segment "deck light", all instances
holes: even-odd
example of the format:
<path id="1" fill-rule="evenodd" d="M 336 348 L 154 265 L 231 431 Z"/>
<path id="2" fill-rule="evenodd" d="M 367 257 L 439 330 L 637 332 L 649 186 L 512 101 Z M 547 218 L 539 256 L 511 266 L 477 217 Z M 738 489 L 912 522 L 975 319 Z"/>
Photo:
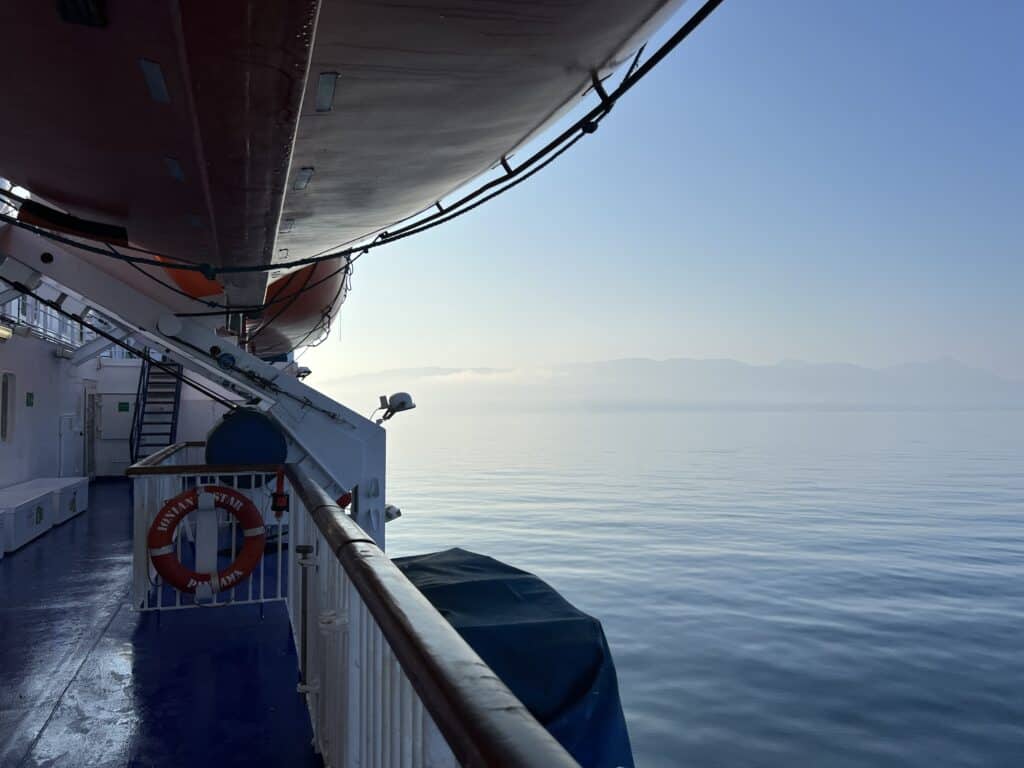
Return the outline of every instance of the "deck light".
<path id="1" fill-rule="evenodd" d="M 301 167 L 298 172 L 293 187 L 296 190 L 302 190 L 306 188 L 310 182 L 315 170 L 314 167 Z"/>
<path id="2" fill-rule="evenodd" d="M 333 108 L 336 84 L 338 73 L 334 72 L 325 72 L 320 74 L 317 82 L 315 102 L 315 111 L 321 113 L 330 112 Z"/>
<path id="3" fill-rule="evenodd" d="M 397 413 L 409 410 L 414 409 L 416 406 L 410 394 L 405 392 L 397 392 L 388 397 L 381 395 L 379 400 L 380 404 L 379 408 L 375 412 L 383 409 L 384 415 L 375 422 L 379 424 L 390 419 Z"/>
<path id="4" fill-rule="evenodd" d="M 139 62 L 141 70 L 151 97 L 155 101 L 161 103 L 170 103 L 170 98 L 165 79 L 161 68 L 158 63 L 144 59 L 140 59 Z"/>
<path id="5" fill-rule="evenodd" d="M 177 181 L 184 181 L 184 172 L 182 167 L 178 160 L 168 156 L 163 158 L 169 175 Z"/>

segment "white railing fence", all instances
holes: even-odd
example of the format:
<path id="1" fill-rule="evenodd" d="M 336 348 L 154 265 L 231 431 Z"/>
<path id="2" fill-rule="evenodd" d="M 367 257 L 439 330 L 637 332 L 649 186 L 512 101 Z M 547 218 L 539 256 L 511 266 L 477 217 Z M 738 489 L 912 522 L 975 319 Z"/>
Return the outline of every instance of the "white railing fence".
<path id="1" fill-rule="evenodd" d="M 287 544 L 290 515 L 287 511 L 278 516 L 271 508 L 271 495 L 277 482 L 273 468 L 211 467 L 202 465 L 202 445 L 179 444 L 147 458 L 157 460 L 140 462 L 128 470 L 132 481 L 133 515 L 133 606 L 141 611 L 207 607 L 211 605 L 233 605 L 286 600 L 288 595 L 289 554 Z M 254 503 L 263 519 L 266 541 L 264 555 L 250 576 L 234 587 L 214 594 L 206 601 L 181 592 L 164 582 L 154 568 L 148 555 L 147 536 L 153 521 L 165 502 L 181 493 L 200 486 L 224 486 L 239 491 Z M 237 518 L 218 509 L 216 530 L 218 571 L 234 560 L 241 544 L 242 537 Z M 196 570 L 198 522 L 194 513 L 181 521 L 175 533 L 174 544 L 178 560 L 189 569 Z"/>
<path id="2" fill-rule="evenodd" d="M 60 314 L 31 296 L 21 296 L 0 305 L 0 322 L 10 325 L 19 326 L 32 335 L 42 339 L 74 350 L 98 337 L 96 332 Z M 99 356 L 120 359 L 130 358 L 132 353 L 115 345 L 103 351 Z M 90 322 L 108 330 L 117 330 L 101 317 L 93 313 L 90 317 Z"/>
<path id="3" fill-rule="evenodd" d="M 293 564 L 294 591 L 288 603 L 317 744 L 330 767 L 497 766 L 513 768 L 578 766 L 569 755 L 375 543 L 298 465 L 287 467 L 294 491 L 292 541 L 299 556 Z"/>
<path id="4" fill-rule="evenodd" d="M 427 711 L 363 599 L 311 517 L 302 508 L 289 535 L 297 555 L 291 562 L 290 582 L 295 585 L 294 599 L 288 601 L 293 631 L 300 660 L 300 672 L 314 731 L 315 740 L 326 767 L 397 766 L 416 768 L 420 766 L 454 766 L 459 765 L 440 730 Z"/>
<path id="5" fill-rule="evenodd" d="M 143 611 L 199 607 L 196 600 L 160 583 L 149 559 L 146 542 L 149 525 L 165 502 L 182 491 L 201 485 L 227 485 L 246 494 L 260 509 L 267 531 L 267 549 L 252 577 L 235 588 L 215 595 L 203 607 L 285 600 L 299 661 L 299 690 L 306 698 L 317 748 L 328 768 L 447 768 L 458 765 L 479 766 L 568 768 L 577 764 L 375 543 L 299 465 L 287 465 L 290 509 L 279 520 L 269 508 L 278 466 L 202 466 L 202 444 L 178 443 L 145 458 L 127 470 L 133 481 L 135 532 L 135 607 Z M 179 559 L 189 567 L 194 533 L 185 517 L 175 543 Z M 221 557 L 234 557 L 237 532 L 233 518 L 223 520 Z"/>

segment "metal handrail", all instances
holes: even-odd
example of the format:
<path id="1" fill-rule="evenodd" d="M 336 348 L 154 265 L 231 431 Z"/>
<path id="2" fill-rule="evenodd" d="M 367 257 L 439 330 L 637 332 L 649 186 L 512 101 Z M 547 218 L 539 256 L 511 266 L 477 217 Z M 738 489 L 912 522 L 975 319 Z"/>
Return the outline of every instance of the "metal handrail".
<path id="1" fill-rule="evenodd" d="M 201 448 L 207 444 L 202 441 L 186 441 L 171 444 L 138 461 L 127 468 L 126 475 L 133 476 L 190 474 L 205 475 L 231 474 L 240 472 L 263 473 L 274 473 L 281 469 L 281 464 L 227 464 L 213 465 L 204 463 L 200 464 L 183 464 L 167 463 L 171 458 L 186 448 Z"/>
<path id="2" fill-rule="evenodd" d="M 61 332 L 61 317 L 50 308 L 37 302 L 30 297 L 23 296 L 0 305 L 0 317 L 7 323 L 25 328 L 32 335 L 45 341 L 73 349 L 77 348 L 87 341 L 83 336 L 83 327 L 77 322 L 68 322 L 66 334 Z M 53 331 L 48 326 L 48 321 L 56 321 L 58 331 Z M 32 307 L 34 319 L 28 319 L 28 306 Z"/>
<path id="3" fill-rule="evenodd" d="M 180 414 L 181 406 L 182 378 L 180 375 L 175 377 L 175 384 L 173 414 L 169 440 L 171 444 L 175 443 L 177 439 L 178 422 Z M 176 365 L 179 375 L 182 371 L 182 366 Z"/>
<path id="4" fill-rule="evenodd" d="M 149 364 L 149 356 L 144 354 L 139 373 L 135 405 L 129 443 L 131 461 L 135 463 L 138 459 L 139 445 L 141 438 L 141 426 L 146 404 L 146 380 L 148 376 Z"/>
<path id="5" fill-rule="evenodd" d="M 178 442 L 167 446 L 145 457 L 129 466 L 125 473 L 129 475 L 152 474 L 152 470 L 164 466 L 166 461 L 176 453 L 189 447 L 205 445 L 204 443 L 184 442 Z"/>
<path id="6" fill-rule="evenodd" d="M 470 766 L 578 768 L 578 764 L 525 707 L 470 646 L 368 536 L 300 466 L 292 464 L 286 468 L 291 484 L 374 618 L 405 673 L 460 764 Z"/>

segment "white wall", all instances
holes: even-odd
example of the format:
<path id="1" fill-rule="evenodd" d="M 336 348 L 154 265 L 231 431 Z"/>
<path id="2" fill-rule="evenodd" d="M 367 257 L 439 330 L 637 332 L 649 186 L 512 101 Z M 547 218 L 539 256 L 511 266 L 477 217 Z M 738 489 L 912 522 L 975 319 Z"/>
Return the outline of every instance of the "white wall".
<path id="1" fill-rule="evenodd" d="M 15 373 L 14 416 L 10 439 L 0 444 L 0 488 L 39 477 L 56 477 L 62 474 L 62 441 L 64 474 L 79 475 L 85 473 L 84 458 L 85 386 L 94 386 L 97 398 L 94 450 L 95 471 L 98 476 L 121 475 L 130 463 L 130 430 L 136 402 L 140 361 L 97 357 L 77 367 L 56 356 L 57 346 L 33 337 L 15 336 L 0 346 L 0 372 Z M 224 413 L 225 408 L 183 383 L 177 441 L 205 441 L 208 432 Z M 228 399 L 238 402 L 239 397 L 203 379 L 204 384 Z M 127 401 L 130 410 L 121 413 L 116 405 Z M 33 392 L 33 406 L 26 406 L 26 392 Z M 62 416 L 66 416 L 61 434 Z"/>
<path id="2" fill-rule="evenodd" d="M 177 441 L 205 441 L 208 433 L 228 409 L 183 382 L 177 434 Z M 196 380 L 225 399 L 234 402 L 242 402 L 238 395 L 222 388 L 190 371 L 189 377 Z"/>
<path id="3" fill-rule="evenodd" d="M 79 477 L 85 475 L 84 460 L 84 443 L 85 439 L 84 422 L 85 409 L 83 383 L 76 370 L 67 361 L 54 358 L 59 368 L 60 391 L 59 395 L 60 411 L 58 457 L 58 470 L 54 475 L 65 477 Z"/>
<path id="4" fill-rule="evenodd" d="M 210 430 L 220 419 L 226 410 L 224 406 L 204 397 L 194 399 L 186 398 L 183 393 L 177 431 L 177 440 L 181 442 L 194 441 L 205 441 Z"/>
<path id="5" fill-rule="evenodd" d="M 80 371 L 84 378 L 96 381 L 96 390 L 102 405 L 97 409 L 103 414 L 98 417 L 96 447 L 96 475 L 121 475 L 130 462 L 130 435 L 123 430 L 126 425 L 129 430 L 134 411 L 141 360 L 116 360 L 97 358 L 81 366 Z M 176 439 L 181 442 L 190 441 L 205 441 L 209 431 L 227 409 L 183 382 Z M 226 399 L 239 402 L 238 396 L 189 371 L 188 377 L 198 381 Z M 117 413 L 117 402 L 130 402 L 130 411 L 125 414 Z"/>
<path id="6" fill-rule="evenodd" d="M 127 360 L 97 357 L 79 366 L 79 374 L 85 379 L 95 382 L 97 396 L 96 423 L 94 446 L 96 476 L 121 476 L 131 463 L 130 454 L 130 439 L 132 422 L 134 415 L 141 361 L 137 359 Z M 117 406 L 120 402 L 128 403 L 128 411 L 120 412 Z"/>
<path id="7" fill-rule="evenodd" d="M 13 426 L 7 441 L 0 443 L 0 488 L 38 477 L 57 477 L 60 473 L 60 416 L 65 413 L 74 414 L 73 425 L 80 430 L 82 414 L 80 399 L 82 390 L 80 378 L 68 362 L 55 356 L 56 346 L 35 338 L 16 335 L 0 346 L 0 372 L 15 373 L 14 412 Z M 81 465 L 82 440 L 71 443 L 72 464 Z M 27 406 L 26 393 L 32 393 L 33 405 Z"/>
<path id="8" fill-rule="evenodd" d="M 97 357 L 81 365 L 79 369 L 82 376 L 97 381 L 97 393 L 130 394 L 134 400 L 137 393 L 138 379 L 141 368 L 141 361 L 137 359 L 117 359 Z"/>
<path id="9" fill-rule="evenodd" d="M 130 462 L 130 431 L 131 420 L 134 414 L 141 361 L 97 358 L 82 365 L 79 370 L 81 377 L 95 382 L 98 399 L 97 433 L 95 444 L 96 475 L 121 475 Z M 226 408 L 189 386 L 183 382 L 176 441 L 204 441 L 212 426 L 218 422 Z M 238 396 L 189 371 L 189 378 L 197 380 L 227 399 L 239 402 Z M 117 402 L 130 402 L 130 411 L 122 414 L 117 411 Z"/>

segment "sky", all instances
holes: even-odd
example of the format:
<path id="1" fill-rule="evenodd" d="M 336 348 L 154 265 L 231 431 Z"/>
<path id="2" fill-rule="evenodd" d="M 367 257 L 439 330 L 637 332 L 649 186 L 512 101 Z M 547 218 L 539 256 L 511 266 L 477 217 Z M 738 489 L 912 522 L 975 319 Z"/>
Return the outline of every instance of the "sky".
<path id="1" fill-rule="evenodd" d="M 692 36 L 621 101 L 597 132 L 518 188 L 456 221 L 368 255 L 354 268 L 353 289 L 328 340 L 302 357 L 318 378 L 418 366 L 515 368 L 633 357 L 732 358 L 760 365 L 788 359 L 880 366 L 947 357 L 1009 377 L 1024 379 L 1024 77 L 1024 4 L 1013 0 L 964 2 L 853 0 L 727 0 Z M 668 36 L 698 5 L 691 0 L 657 38 Z"/>

